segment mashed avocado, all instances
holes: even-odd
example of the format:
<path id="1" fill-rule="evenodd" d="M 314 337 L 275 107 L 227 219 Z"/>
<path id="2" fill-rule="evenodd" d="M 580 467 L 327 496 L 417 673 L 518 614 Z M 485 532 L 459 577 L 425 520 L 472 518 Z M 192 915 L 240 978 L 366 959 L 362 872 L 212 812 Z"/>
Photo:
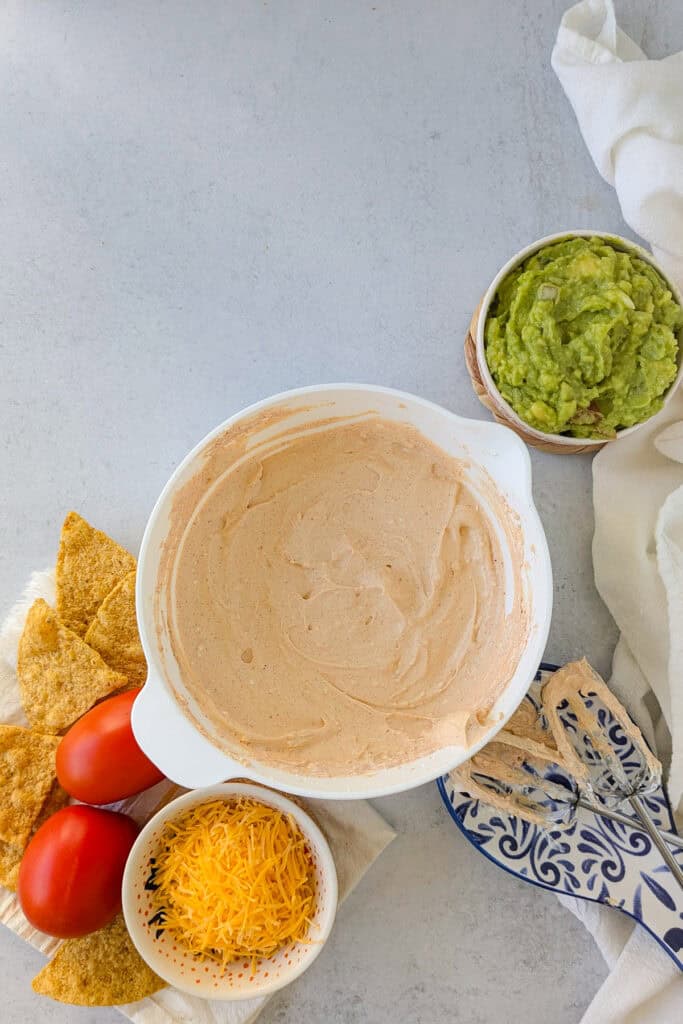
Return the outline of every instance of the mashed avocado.
<path id="1" fill-rule="evenodd" d="M 577 437 L 613 437 L 616 431 L 648 419 L 662 407 L 662 396 L 676 376 L 679 338 L 683 325 L 683 310 L 660 274 L 645 261 L 597 237 L 572 237 L 540 249 L 503 280 L 493 300 L 485 327 L 485 348 L 488 367 L 501 394 L 523 420 L 542 432 L 567 434 Z"/>

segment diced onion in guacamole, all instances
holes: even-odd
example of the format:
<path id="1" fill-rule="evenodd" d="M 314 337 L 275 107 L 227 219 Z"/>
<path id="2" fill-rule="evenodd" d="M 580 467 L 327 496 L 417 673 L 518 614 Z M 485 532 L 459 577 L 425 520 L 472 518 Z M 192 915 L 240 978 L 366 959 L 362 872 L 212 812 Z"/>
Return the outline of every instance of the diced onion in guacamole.
<path id="1" fill-rule="evenodd" d="M 499 392 L 525 422 L 542 432 L 592 438 L 613 438 L 615 432 L 648 419 L 661 408 L 663 396 L 677 374 L 677 354 L 683 328 L 683 311 L 662 276 L 647 262 L 600 238 L 572 237 L 545 247 L 533 254 L 503 280 L 491 304 L 485 328 L 486 360 Z"/>

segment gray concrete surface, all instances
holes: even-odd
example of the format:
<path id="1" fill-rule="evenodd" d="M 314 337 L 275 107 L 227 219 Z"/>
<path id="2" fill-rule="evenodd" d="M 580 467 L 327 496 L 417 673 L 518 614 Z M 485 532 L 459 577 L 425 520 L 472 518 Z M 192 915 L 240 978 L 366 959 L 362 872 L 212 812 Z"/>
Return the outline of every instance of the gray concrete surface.
<path id="1" fill-rule="evenodd" d="M 135 550 L 155 497 L 178 460 L 209 428 L 247 403 L 284 388 L 332 379 L 379 382 L 416 392 L 467 415 L 484 416 L 471 391 L 462 358 L 462 340 L 472 309 L 500 263 L 526 242 L 550 231 L 590 226 L 625 231 L 614 195 L 596 174 L 548 61 L 564 0 L 299 1 L 7 2 L 0 8 L 0 354 L 0 530 L 0 611 L 8 609 L 30 571 L 53 561 L 61 517 L 72 506 Z M 575 1024 L 605 972 L 591 939 L 555 899 L 497 871 L 456 834 L 432 786 L 377 803 L 400 835 L 342 910 L 330 945 L 305 977 L 271 1003 L 263 1024 L 378 1022 Z M 603 671 L 609 666 L 615 630 L 593 587 L 590 552 L 592 528 L 590 460 L 534 455 L 534 487 L 554 561 L 556 606 L 548 653 L 556 661 L 585 653 Z M 120 1019 L 115 1010 L 73 1010 L 33 996 L 29 983 L 43 959 L 2 930 L 0 948 L 3 1024 L 104 1024 Z M 625 0 L 619 6 L 623 26 L 655 57 L 683 46 L 683 8 L 675 4 Z"/>

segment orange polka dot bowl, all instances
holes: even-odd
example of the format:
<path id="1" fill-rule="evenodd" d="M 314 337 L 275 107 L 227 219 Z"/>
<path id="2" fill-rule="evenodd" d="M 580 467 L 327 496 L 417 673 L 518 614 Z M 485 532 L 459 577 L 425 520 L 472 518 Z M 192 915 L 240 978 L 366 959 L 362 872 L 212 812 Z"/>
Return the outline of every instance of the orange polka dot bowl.
<path id="1" fill-rule="evenodd" d="M 160 977 L 179 990 L 205 999 L 238 1000 L 268 995 L 287 985 L 306 970 L 319 954 L 332 929 L 337 907 L 337 878 L 333 858 L 325 837 L 310 816 L 296 803 L 281 794 L 257 785 L 237 783 L 226 783 L 188 792 L 166 805 L 143 828 L 129 856 L 124 874 L 122 895 L 124 916 L 131 938 L 143 959 Z M 164 906 L 170 889 L 164 859 L 168 853 L 168 835 L 177 834 L 193 810 L 225 802 L 226 814 L 241 801 L 278 811 L 304 844 L 308 883 L 312 894 L 305 930 L 298 940 L 286 941 L 269 955 L 244 955 L 228 961 L 216 950 L 201 956 L 183 941 L 183 932 L 171 924 L 173 907 Z M 196 917 L 221 921 L 218 900 L 205 900 L 192 911 Z M 222 849 L 216 849 L 214 862 L 221 857 Z M 197 849 L 194 843 L 190 855 Z"/>

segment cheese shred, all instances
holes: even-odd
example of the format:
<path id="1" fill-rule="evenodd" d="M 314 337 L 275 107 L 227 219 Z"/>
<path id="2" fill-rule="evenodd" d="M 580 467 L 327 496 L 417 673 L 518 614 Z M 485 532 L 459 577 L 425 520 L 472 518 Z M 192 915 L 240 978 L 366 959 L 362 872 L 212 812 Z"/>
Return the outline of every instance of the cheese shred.
<path id="1" fill-rule="evenodd" d="M 293 817 L 248 797 L 229 802 L 217 800 L 198 805 L 165 825 L 154 875 L 156 898 L 164 928 L 198 959 L 209 959 L 225 965 L 238 958 L 269 958 L 287 943 L 305 940 L 315 909 L 315 872 L 306 840 Z"/>

